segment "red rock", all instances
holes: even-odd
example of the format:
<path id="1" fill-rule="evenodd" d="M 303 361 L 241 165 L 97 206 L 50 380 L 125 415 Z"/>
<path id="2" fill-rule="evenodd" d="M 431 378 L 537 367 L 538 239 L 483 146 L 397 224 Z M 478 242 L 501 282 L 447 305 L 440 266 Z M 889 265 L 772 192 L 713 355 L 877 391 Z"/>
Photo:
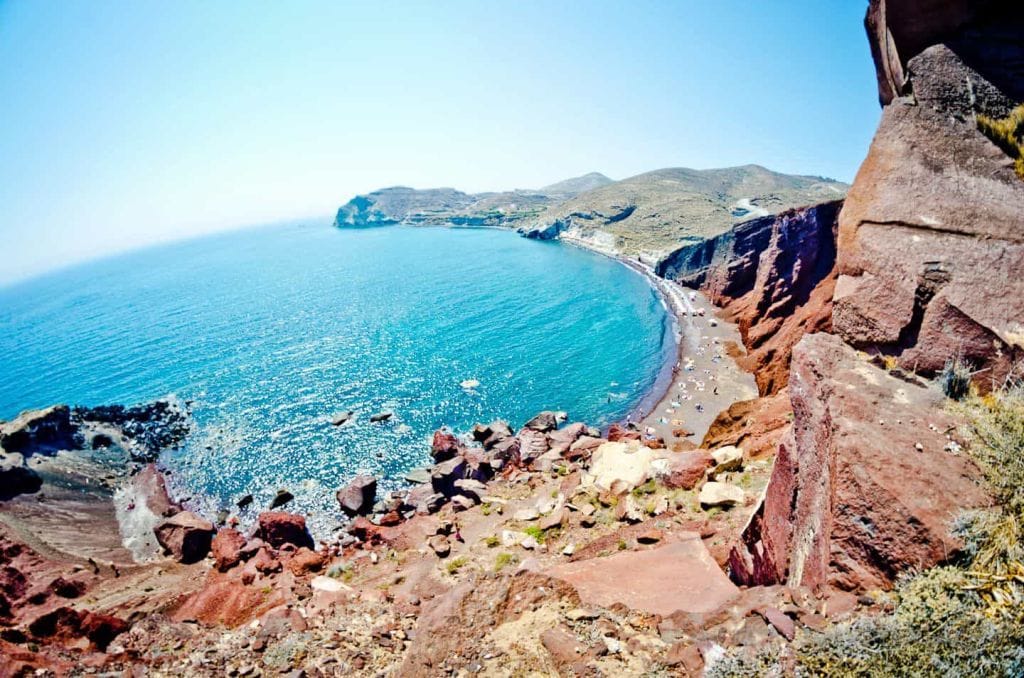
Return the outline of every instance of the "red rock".
<path id="1" fill-rule="evenodd" d="M 37 618 L 29 624 L 28 629 L 33 637 L 63 644 L 67 644 L 84 637 L 96 648 L 103 652 L 115 637 L 128 630 L 130 624 L 116 617 L 90 612 L 86 610 L 77 610 L 67 607 L 61 607 Z"/>
<path id="2" fill-rule="evenodd" d="M 394 510 L 382 515 L 379 519 L 379 524 L 382 526 L 391 527 L 396 526 L 402 523 L 403 518 L 399 512 Z"/>
<path id="3" fill-rule="evenodd" d="M 858 348 L 895 356 L 901 367 L 925 373 L 937 372 L 954 353 L 987 370 L 977 382 L 984 387 L 999 380 L 1024 354 L 1021 319 L 1024 315 L 1024 245 L 1020 233 L 1020 215 L 1024 209 L 1024 184 L 1014 172 L 1010 158 L 977 128 L 975 113 L 1002 119 L 1024 95 L 1019 69 L 1024 31 L 1018 12 L 992 21 L 982 8 L 987 4 L 950 0 L 923 4 L 918 0 L 874 0 L 867 21 L 884 109 L 879 126 L 840 215 L 838 235 L 838 268 L 833 323 L 836 333 Z"/>
<path id="4" fill-rule="evenodd" d="M 540 639 L 543 646 L 551 655 L 556 664 L 563 665 L 570 665 L 578 661 L 586 653 L 588 648 L 566 629 L 562 627 L 549 628 L 541 633 Z"/>
<path id="5" fill-rule="evenodd" d="M 305 518 L 300 515 L 282 512 L 264 512 L 258 515 L 258 525 L 257 534 L 265 542 L 273 548 L 280 548 L 285 544 L 290 544 L 312 548 L 314 544 L 312 538 L 307 531 Z"/>
<path id="6" fill-rule="evenodd" d="M 638 551 L 626 551 L 602 558 L 594 558 L 561 564 L 547 570 L 545 574 L 568 583 L 577 590 L 581 599 L 586 603 L 607 607 L 621 602 L 633 610 L 666 616 L 678 610 L 700 613 L 715 610 L 737 595 L 739 591 L 713 560 L 696 533 L 680 533 L 681 540 L 654 549 Z"/>
<path id="7" fill-rule="evenodd" d="M 705 477 L 706 471 L 714 465 L 714 461 L 709 452 L 702 449 L 676 454 L 670 459 L 668 473 L 663 479 L 663 483 L 668 487 L 689 490 L 695 488 Z"/>
<path id="8" fill-rule="evenodd" d="M 252 559 L 252 566 L 259 572 L 263 574 L 273 574 L 282 570 L 282 565 L 279 559 L 270 551 L 266 548 L 261 548 Z"/>
<path id="9" fill-rule="evenodd" d="M 165 553 L 182 563 L 194 563 L 204 558 L 210 550 L 211 541 L 215 531 L 213 524 L 188 511 L 183 511 L 163 520 L 154 529 L 154 533 L 158 542 L 163 548 Z"/>
<path id="10" fill-rule="evenodd" d="M 301 547 L 292 555 L 288 561 L 288 567 L 291 572 L 297 576 L 305 575 L 314 572 L 320 571 L 323 567 L 325 563 L 325 557 L 321 554 L 305 547 Z"/>
<path id="11" fill-rule="evenodd" d="M 525 428 L 517 434 L 517 438 L 519 445 L 519 458 L 522 464 L 528 464 L 547 452 L 549 448 L 547 437 L 544 433 L 531 429 Z"/>
<path id="12" fill-rule="evenodd" d="M 731 230 L 710 240 L 686 246 L 667 256 L 657 267 L 658 273 L 692 287 L 699 287 L 713 303 L 722 307 L 724 317 L 738 324 L 747 352 L 736 357 L 737 364 L 754 372 L 761 395 L 774 394 L 787 384 L 790 350 L 805 333 L 830 329 L 831 320 L 835 254 L 835 232 L 841 201 L 834 201 L 743 222 Z"/>
<path id="13" fill-rule="evenodd" d="M 828 584 L 847 590 L 889 588 L 900 573 L 929 567 L 957 555 L 960 544 L 950 531 L 950 518 L 964 509 L 988 505 L 990 499 L 977 483 L 978 471 L 966 457 L 936 452 L 923 457 L 914 444 L 921 441 L 927 449 L 942 450 L 945 443 L 943 431 L 957 426 L 934 390 L 895 377 L 865 361 L 835 336 L 819 334 L 806 336 L 794 350 L 789 392 L 794 410 L 793 428 L 783 439 L 763 503 L 742 535 L 742 543 L 730 554 L 730 570 L 735 580 L 748 585 L 788 582 L 819 590 Z M 882 406 L 886 425 L 879 421 Z"/>
<path id="14" fill-rule="evenodd" d="M 215 567 L 221 571 L 226 571 L 241 562 L 242 558 L 240 553 L 246 544 L 246 539 L 241 533 L 232 528 L 222 528 L 214 536 L 211 543 L 211 549 L 215 562 Z"/>
<path id="15" fill-rule="evenodd" d="M 147 508 L 157 516 L 169 517 L 182 510 L 180 505 L 171 500 L 166 485 L 165 478 L 156 465 L 151 463 L 146 465 L 142 470 L 131 478 L 131 484 L 139 496 L 143 497 Z"/>
<path id="16" fill-rule="evenodd" d="M 795 625 L 793 620 L 788 616 L 776 608 L 772 607 L 768 607 L 759 612 L 769 624 L 771 624 L 786 640 L 793 641 L 795 634 Z"/>
<path id="17" fill-rule="evenodd" d="M 701 444 L 703 449 L 715 449 L 730 445 L 743 449 L 745 458 L 758 459 L 774 456 L 783 435 L 789 428 L 793 415 L 788 392 L 785 388 L 772 395 L 750 400 L 736 402 L 719 414 L 709 428 Z"/>
<path id="18" fill-rule="evenodd" d="M 618 442 L 634 440 L 641 440 L 641 432 L 626 428 L 614 422 L 609 428 L 606 438 L 608 442 Z"/>
<path id="19" fill-rule="evenodd" d="M 454 457 L 459 453 L 461 445 L 458 439 L 452 434 L 442 429 L 440 429 L 434 432 L 431 448 L 431 453 L 435 463 L 437 463 L 448 460 Z"/>
<path id="20" fill-rule="evenodd" d="M 62 577 L 58 577 L 52 581 L 47 588 L 50 592 L 60 597 L 67 598 L 76 598 L 82 595 L 86 589 L 86 583 L 79 580 L 69 580 Z"/>
<path id="21" fill-rule="evenodd" d="M 669 666 L 678 666 L 684 671 L 684 675 L 688 675 L 696 676 L 701 674 L 704 666 L 704 661 L 701 653 L 698 647 L 691 643 L 680 641 L 671 646 L 665 656 L 665 663 Z"/>

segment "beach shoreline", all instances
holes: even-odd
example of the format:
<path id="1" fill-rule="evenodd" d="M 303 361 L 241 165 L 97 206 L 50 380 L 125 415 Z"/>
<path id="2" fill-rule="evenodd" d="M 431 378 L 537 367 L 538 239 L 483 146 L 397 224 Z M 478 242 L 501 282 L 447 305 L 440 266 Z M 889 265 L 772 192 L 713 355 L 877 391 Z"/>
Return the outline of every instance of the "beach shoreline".
<path id="1" fill-rule="evenodd" d="M 730 344 L 742 350 L 742 339 L 736 326 L 720 317 L 718 309 L 699 292 L 655 275 L 652 267 L 621 254 L 592 246 L 575 238 L 560 241 L 613 259 L 645 278 L 669 313 L 674 347 L 666 359 L 654 383 L 619 423 L 637 428 L 648 438 L 662 438 L 669 447 L 684 441 L 699 446 L 711 425 L 720 413 L 736 402 L 756 398 L 758 393 L 754 376 L 739 367 L 726 349 Z M 686 435 L 675 435 L 685 430 Z"/>

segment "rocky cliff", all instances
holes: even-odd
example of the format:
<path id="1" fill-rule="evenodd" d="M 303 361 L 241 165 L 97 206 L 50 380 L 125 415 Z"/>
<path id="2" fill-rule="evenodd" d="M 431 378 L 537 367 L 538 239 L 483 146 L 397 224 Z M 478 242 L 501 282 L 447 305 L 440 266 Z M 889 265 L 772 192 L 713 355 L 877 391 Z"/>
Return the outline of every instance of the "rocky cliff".
<path id="1" fill-rule="evenodd" d="M 780 174 L 755 165 L 707 170 L 667 168 L 615 182 L 596 172 L 530 191 L 470 194 L 448 188 L 419 190 L 405 187 L 388 188 L 355 197 L 338 210 L 334 225 L 341 228 L 396 224 L 478 226 L 514 228 L 530 239 L 562 239 L 609 254 L 632 256 L 652 263 L 686 243 L 698 243 L 724 232 L 740 221 L 843 196 L 849 186 L 826 178 Z"/>
<path id="2" fill-rule="evenodd" d="M 1005 117 L 1021 99 L 1024 74 L 1021 52 L 1024 12 L 1012 4 L 873 0 L 866 21 L 878 72 L 883 117 L 870 149 L 838 217 L 835 242 L 819 242 L 836 261 L 831 323 L 834 334 L 810 334 L 794 346 L 787 390 L 794 422 L 783 436 L 765 498 L 730 559 L 733 579 L 746 584 L 784 583 L 856 590 L 891 587 L 901 574 L 951 560 L 962 546 L 952 532 L 952 520 L 963 510 L 989 503 L 976 466 L 960 455 L 959 422 L 950 416 L 935 385 L 926 381 L 957 355 L 974 365 L 977 386 L 990 389 L 1022 358 L 1021 322 L 1024 317 L 1024 182 L 1014 173 L 1013 160 L 978 128 L 978 116 Z M 708 289 L 745 288 L 750 264 L 744 258 L 689 251 L 666 263 L 666 269 Z M 732 236 L 731 250 L 757 250 L 765 241 L 753 225 Z M 747 340 L 752 355 L 758 351 L 757 341 Z M 724 295 L 727 309 L 734 296 Z"/>
<path id="3" fill-rule="evenodd" d="M 680 246 L 698 243 L 727 231 L 738 222 L 783 211 L 787 209 L 842 197 L 849 186 L 826 178 L 780 174 L 756 165 L 703 170 L 669 168 L 641 174 L 579 195 L 563 203 L 551 206 L 520 229 L 526 236 L 544 239 L 561 238 L 604 251 L 636 256 L 652 264 Z"/>
<path id="4" fill-rule="evenodd" d="M 1024 97 L 1024 9 L 1016 2 L 926 2 L 872 2 L 867 24 L 879 77 L 881 99 L 885 104 L 881 123 L 840 215 L 838 272 L 833 323 L 836 332 L 854 347 L 894 356 L 904 368 L 934 374 L 952 356 L 961 355 L 988 379 L 999 379 L 1024 353 L 1024 219 L 1024 182 L 1014 173 L 1013 160 L 979 129 L 977 117 L 1004 118 Z"/>
<path id="5" fill-rule="evenodd" d="M 831 320 L 835 257 L 836 222 L 843 201 L 833 201 L 747 221 L 720 235 L 677 249 L 659 262 L 655 269 L 657 274 L 703 291 L 712 302 L 722 307 L 727 318 L 739 326 L 747 352 L 738 358 L 741 365 L 754 372 L 762 395 L 773 395 L 787 384 L 789 369 L 789 358 L 792 348 L 804 333 L 829 330 Z"/>

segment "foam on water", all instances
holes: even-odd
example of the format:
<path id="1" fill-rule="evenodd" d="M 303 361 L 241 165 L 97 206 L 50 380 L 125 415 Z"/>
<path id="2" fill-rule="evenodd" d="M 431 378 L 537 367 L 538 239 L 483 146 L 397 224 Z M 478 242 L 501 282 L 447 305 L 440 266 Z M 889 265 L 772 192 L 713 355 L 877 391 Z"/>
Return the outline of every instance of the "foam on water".
<path id="1" fill-rule="evenodd" d="M 475 422 L 501 417 L 517 426 L 541 409 L 565 409 L 575 418 L 600 426 L 624 416 L 653 384 L 664 361 L 674 359 L 670 322 L 660 300 L 641 277 L 608 258 L 555 243 L 529 241 L 503 231 L 397 227 L 341 231 L 323 225 L 291 226 L 244 231 L 145 250 L 50 275 L 0 292 L 0 418 L 60 401 L 85 405 L 144 402 L 173 393 L 190 402 L 198 430 L 185 448 L 163 460 L 174 470 L 175 488 L 211 516 L 249 492 L 256 497 L 251 512 L 265 507 L 278 488 L 286 487 L 297 495 L 294 508 L 335 516 L 334 491 L 357 471 L 386 477 L 385 487 L 397 487 L 404 472 L 427 462 L 430 433 L 443 424 L 463 432 Z M 331 414 L 354 409 L 356 421 L 339 427 L 330 425 Z M 396 413 L 390 421 L 374 425 L 369 416 L 384 409 Z"/>

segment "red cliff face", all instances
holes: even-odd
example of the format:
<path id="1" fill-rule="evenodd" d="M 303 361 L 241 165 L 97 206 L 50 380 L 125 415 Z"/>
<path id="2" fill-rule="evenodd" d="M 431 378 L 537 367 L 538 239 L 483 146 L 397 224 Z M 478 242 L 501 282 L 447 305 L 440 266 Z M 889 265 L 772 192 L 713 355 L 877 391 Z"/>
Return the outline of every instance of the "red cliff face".
<path id="1" fill-rule="evenodd" d="M 799 266 L 786 266 L 787 256 L 771 256 L 766 233 L 737 229 L 727 255 L 690 267 L 689 282 L 700 285 L 744 327 L 744 338 L 762 393 L 771 393 L 788 378 L 787 396 L 793 412 L 792 426 L 782 436 L 767 494 L 730 558 L 731 576 L 742 584 L 789 584 L 859 590 L 891 586 L 902 572 L 930 567 L 955 555 L 958 545 L 949 528 L 960 510 L 985 505 L 990 499 L 977 481 L 977 469 L 949 443 L 957 424 L 942 407 L 941 396 L 917 375 L 934 375 L 950 357 L 963 356 L 979 371 L 978 384 L 988 388 L 1024 356 L 1024 186 L 1007 155 L 977 129 L 976 114 L 1002 118 L 1024 98 L 1024 8 L 1017 3 L 872 0 L 866 22 L 878 70 L 880 97 L 886 106 L 876 136 L 839 215 L 835 246 L 816 260 L 835 255 L 835 269 L 818 281 L 805 302 L 774 307 L 775 290 L 797 289 L 804 263 L 816 259 L 807 251 L 828 241 L 776 238 L 778 252 L 798 253 Z M 813 290 L 825 289 L 831 298 L 818 303 Z M 761 279 L 761 270 L 787 280 Z M 827 308 L 832 322 L 819 316 Z"/>
<path id="2" fill-rule="evenodd" d="M 958 353 L 984 372 L 984 380 L 999 379 L 1024 352 L 1024 184 L 1013 170 L 1011 158 L 977 129 L 976 114 L 1002 118 L 1024 98 L 1024 10 L 1019 3 L 875 0 L 869 10 L 867 24 L 878 68 L 881 100 L 887 103 L 878 130 L 839 217 L 838 271 L 833 318 L 834 331 L 856 348 L 893 355 L 904 368 L 926 373 L 939 371 L 947 359 Z"/>
<path id="3" fill-rule="evenodd" d="M 827 585 L 849 590 L 889 587 L 902 572 L 947 560 L 960 548 L 950 529 L 951 520 L 960 509 L 987 505 L 989 497 L 977 483 L 977 471 L 966 457 L 952 452 L 947 433 L 958 426 L 942 408 L 940 392 L 906 374 L 892 373 L 864 359 L 834 335 L 817 334 L 807 336 L 794 348 L 789 391 L 795 418 L 792 427 L 782 440 L 763 506 L 745 533 L 743 545 L 734 550 L 729 563 L 734 580 L 748 584 L 790 583 L 819 589 Z"/>
<path id="4" fill-rule="evenodd" d="M 755 374 L 761 395 L 775 394 L 787 384 L 791 349 L 806 332 L 826 331 L 830 328 L 834 279 L 836 220 L 843 201 L 833 201 L 744 222 L 728 232 L 704 242 L 678 250 L 659 264 L 658 273 L 692 287 L 699 287 L 739 328 L 748 354 L 738 359 L 741 365 Z"/>

